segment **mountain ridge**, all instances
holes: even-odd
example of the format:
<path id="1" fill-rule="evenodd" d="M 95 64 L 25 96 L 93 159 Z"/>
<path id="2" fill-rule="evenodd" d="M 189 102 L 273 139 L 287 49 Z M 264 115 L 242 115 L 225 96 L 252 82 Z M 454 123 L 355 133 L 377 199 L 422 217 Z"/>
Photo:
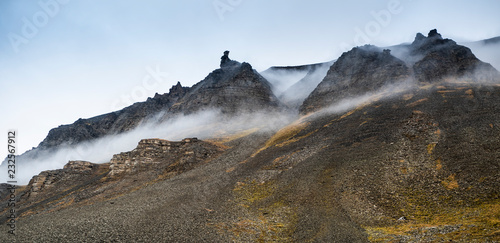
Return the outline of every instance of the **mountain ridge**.
<path id="1" fill-rule="evenodd" d="M 427 37 L 417 34 L 413 45 L 402 46 L 408 54 L 403 59 L 398 51 L 370 46 L 356 47 L 345 53 L 331 65 L 327 65 L 328 71 L 300 108 L 301 114 L 285 125 L 266 129 L 258 124 L 223 135 L 199 139 L 191 137 L 178 141 L 171 141 L 158 138 L 142 138 L 134 149 L 116 154 L 107 163 L 95 164 L 90 161 L 70 161 L 61 169 L 41 172 L 16 194 L 19 227 L 18 241 L 49 241 L 55 237 L 62 241 L 150 241 L 187 242 L 192 241 L 215 242 L 384 242 L 499 241 L 498 220 L 500 215 L 500 80 L 495 79 L 498 71 L 491 69 L 491 83 L 476 75 L 475 68 L 484 65 L 467 49 L 431 30 Z M 188 93 L 174 103 L 179 111 L 197 112 L 217 105 L 227 95 L 235 97 L 244 93 L 251 94 L 250 102 L 263 103 L 275 117 L 282 106 L 272 91 L 273 87 L 248 64 L 231 60 L 226 51 L 221 58 L 221 66 L 200 83 L 185 91 L 179 83 L 176 89 Z M 8 215 L 6 185 L 0 185 L 0 219 L 6 222 Z M 221 104 L 228 114 L 243 115 L 247 109 L 234 109 L 242 102 L 229 100 L 230 104 Z M 9 225 L 1 224 L 0 241 L 15 239 L 6 233 Z M 245 89 L 230 90 L 233 83 L 240 87 L 256 88 L 257 95 Z M 384 89 L 391 86 L 404 87 L 400 89 Z"/>
<path id="2" fill-rule="evenodd" d="M 492 66 L 477 59 L 469 48 L 459 45 L 455 41 L 448 39 L 443 39 L 436 29 L 432 29 L 426 37 L 418 32 L 412 44 L 394 46 L 398 53 L 399 58 L 391 54 L 391 50 L 368 45 L 361 47 L 356 47 L 342 55 L 330 68 L 326 76 L 299 108 L 302 115 L 325 107 L 338 101 L 347 96 L 355 97 L 369 91 L 374 91 L 389 85 L 394 85 L 409 80 L 418 85 L 423 83 L 440 82 L 448 78 L 473 80 L 480 83 L 500 83 L 500 73 Z"/>
<path id="3" fill-rule="evenodd" d="M 162 94 L 157 93 L 143 102 L 138 102 L 117 111 L 85 119 L 81 118 L 71 124 L 64 125 L 51 129 L 48 134 L 38 146 L 20 155 L 18 161 L 35 160 L 42 154 L 49 154 L 53 151 L 62 148 L 74 146 L 108 136 L 111 136 L 131 131 L 143 124 L 161 122 L 183 115 L 187 115 L 206 110 L 218 110 L 224 115 L 230 117 L 240 112 L 272 112 L 281 111 L 287 109 L 272 92 L 272 85 L 246 62 L 240 63 L 229 58 L 229 51 L 225 51 L 221 59 L 220 68 L 213 71 L 207 77 L 191 87 L 183 87 L 179 82 L 171 88 L 168 93 Z"/>

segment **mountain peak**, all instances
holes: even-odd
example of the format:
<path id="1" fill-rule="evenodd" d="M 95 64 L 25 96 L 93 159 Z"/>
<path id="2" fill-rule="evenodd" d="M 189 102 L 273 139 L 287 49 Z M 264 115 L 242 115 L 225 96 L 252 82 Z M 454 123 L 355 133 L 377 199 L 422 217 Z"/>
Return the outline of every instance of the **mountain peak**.
<path id="1" fill-rule="evenodd" d="M 349 51 L 342 54 L 340 58 L 333 64 L 325 77 L 312 93 L 305 100 L 300 109 L 300 113 L 305 114 L 329 106 L 347 97 L 353 97 L 372 91 L 379 89 L 387 84 L 392 84 L 400 82 L 409 77 L 410 71 L 403 61 L 391 55 L 389 51 L 381 49 L 372 45 L 364 45 L 366 46 L 356 47 Z"/>
<path id="2" fill-rule="evenodd" d="M 222 68 L 229 67 L 237 65 L 241 64 L 240 63 L 236 61 L 230 59 L 229 56 L 230 51 L 226 50 L 225 52 L 224 50 L 223 56 L 221 58 L 220 67 Z"/>
<path id="3" fill-rule="evenodd" d="M 417 34 L 413 43 L 411 44 L 412 54 L 418 54 L 422 52 L 426 52 L 435 48 L 442 45 L 447 45 L 451 46 L 456 45 L 456 42 L 450 39 L 443 39 L 441 35 L 442 34 L 439 34 L 435 28 L 428 33 L 427 37 L 420 33 L 417 33 Z"/>
<path id="4" fill-rule="evenodd" d="M 440 33 L 437 32 L 437 29 L 434 29 L 430 30 L 426 38 L 422 33 L 417 33 L 415 39 L 413 43 L 417 43 L 427 39 L 429 38 L 438 39 L 443 39 Z"/>
<path id="5" fill-rule="evenodd" d="M 417 33 L 415 38 L 414 42 L 420 41 L 426 38 L 422 33 Z"/>
<path id="6" fill-rule="evenodd" d="M 177 84 L 171 87 L 168 94 L 171 96 L 182 97 L 189 89 L 190 88 L 183 87 L 180 82 L 177 82 Z"/>
<path id="7" fill-rule="evenodd" d="M 469 48 L 459 45 L 454 41 L 450 39 L 443 39 L 435 28 L 429 32 L 426 38 L 419 32 L 414 41 L 409 47 L 409 54 L 417 59 L 413 67 L 416 79 L 422 82 L 436 82 L 448 77 L 465 78 L 481 82 L 490 82 L 498 78 L 498 72 L 490 65 L 479 60 L 472 52 Z"/>
<path id="8" fill-rule="evenodd" d="M 250 64 L 245 62 L 242 63 L 229 59 L 229 51 L 225 51 L 221 58 L 220 67 L 209 74 L 205 79 L 194 85 L 190 91 L 176 104 L 169 110 L 171 114 L 180 113 L 188 114 L 205 109 L 211 109 L 215 108 L 220 109 L 222 113 L 232 114 L 243 111 L 251 111 L 273 109 L 281 109 L 281 104 L 276 96 L 273 94 L 271 84 L 263 77 L 258 72 L 254 70 Z"/>
<path id="9" fill-rule="evenodd" d="M 441 33 L 440 35 L 437 31 L 437 29 L 434 29 L 432 30 L 428 33 L 428 38 L 435 37 L 440 38 L 438 39 L 442 39 Z"/>

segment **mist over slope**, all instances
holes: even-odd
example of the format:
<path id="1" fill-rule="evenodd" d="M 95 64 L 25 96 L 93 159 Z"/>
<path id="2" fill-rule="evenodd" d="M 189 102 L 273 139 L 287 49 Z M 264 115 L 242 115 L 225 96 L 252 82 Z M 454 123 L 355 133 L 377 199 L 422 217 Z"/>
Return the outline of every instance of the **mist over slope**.
<path id="1" fill-rule="evenodd" d="M 83 160 L 101 163 L 109 161 L 113 154 L 132 149 L 139 139 L 146 138 L 180 139 L 190 136 L 196 136 L 201 138 L 210 137 L 252 128 L 275 129 L 293 120 L 293 112 L 287 111 L 286 108 L 272 92 L 272 85 L 257 72 L 247 63 L 240 63 L 229 58 L 229 50 L 221 57 L 220 68 L 212 72 L 203 80 L 192 87 L 182 87 L 180 83 L 172 87 L 168 93 L 162 95 L 158 94 L 144 102 L 136 103 L 119 111 L 87 119 L 80 119 L 72 124 L 60 126 L 51 130 L 46 138 L 41 142 L 39 146 L 17 157 L 17 164 L 30 170 L 22 170 L 17 174 L 19 183 L 27 184 L 32 176 L 44 170 L 60 168 L 70 160 Z M 1 174 L 0 181 L 7 181 L 6 175 Z M 7 164 L 5 160 L 0 168 L 6 168 Z"/>
<path id="2" fill-rule="evenodd" d="M 326 76 L 311 94 L 309 95 L 300 108 L 301 113 L 305 113 L 321 109 L 350 96 L 355 97 L 377 89 L 390 83 L 395 83 L 402 82 L 410 77 L 410 72 L 407 66 L 400 60 L 391 55 L 388 51 L 383 51 L 374 46 L 355 47 L 350 51 L 343 54 L 330 68 Z"/>
<path id="3" fill-rule="evenodd" d="M 197 152 L 183 141 L 172 142 L 171 149 L 163 149 L 168 142 L 151 140 L 141 141 L 134 150 L 116 155 L 110 163 L 95 165 L 79 162 L 68 163 L 64 169 L 44 172 L 37 176 L 19 197 L 19 207 L 23 215 L 18 223 L 24 227 L 17 237 L 23 240 L 48 240 L 57 235 L 68 241 L 107 239 L 126 241 L 149 240 L 187 241 L 201 239 L 212 242 L 241 241 L 294 241 L 363 242 L 378 240 L 409 241 L 450 241 L 497 240 L 495 221 L 498 210 L 500 156 L 499 143 L 500 85 L 463 84 L 440 84 L 390 92 L 394 96 L 388 97 L 382 93 L 356 100 L 364 102 L 347 105 L 340 104 L 302 118 L 276 132 L 251 132 L 210 141 L 192 168 L 172 160 L 163 160 L 164 156 L 197 157 Z M 134 171 L 111 174 L 111 165 L 127 164 L 127 158 L 131 158 L 128 166 L 137 166 Z M 152 221 L 157 222 L 150 230 L 135 230 Z M 99 231 L 87 222 L 92 219 L 100 221 Z M 0 239 L 9 240 L 3 226 Z M 176 150 L 173 144 L 181 144 L 186 150 Z"/>
<path id="4" fill-rule="evenodd" d="M 488 39 L 474 42 L 470 42 L 462 43 L 462 45 L 469 47 L 478 58 L 485 62 L 489 63 L 493 66 L 498 70 L 500 70 L 500 37 L 495 37 Z"/>
<path id="5" fill-rule="evenodd" d="M 396 242 L 499 241 L 498 220 L 500 212 L 500 74 L 492 66 L 481 61 L 469 49 L 441 36 L 435 29 L 426 36 L 418 33 L 414 42 L 384 49 L 369 45 L 355 48 L 345 53 L 334 63 L 298 67 L 302 80 L 279 95 L 274 94 L 275 87 L 248 64 L 231 60 L 226 51 L 221 59 L 221 67 L 190 89 L 177 85 L 174 89 L 184 93 L 174 103 L 158 113 L 150 114 L 132 129 L 66 145 L 62 143 L 47 149 L 30 151 L 19 159 L 33 157 L 31 162 L 24 161 L 32 170 L 20 174 L 28 184 L 15 195 L 19 218 L 18 241 L 50 241 L 57 237 L 60 241 L 79 242 L 83 241 L 220 242 L 345 242 L 392 241 Z M 286 99 L 295 90 L 319 83 L 299 107 Z M 0 221 L 6 222 L 9 215 L 7 185 L 0 187 Z M 14 238 L 6 233 L 9 225 L 1 224 L 0 241 L 9 241 Z M 80 121 L 66 128 L 85 124 Z M 38 170 L 45 170 L 32 178 Z"/>
<path id="6" fill-rule="evenodd" d="M 259 73 L 268 80 L 273 86 L 273 91 L 277 96 L 281 96 L 284 92 L 292 86 L 297 83 L 316 70 L 329 62 L 325 63 L 320 63 L 304 65 L 294 66 L 274 66 L 267 69 Z"/>
<path id="7" fill-rule="evenodd" d="M 221 58 L 220 69 L 215 70 L 211 73 L 203 80 L 193 86 L 189 92 L 170 108 L 166 115 L 179 113 L 188 114 L 207 108 L 211 108 L 215 107 L 221 110 L 223 113 L 234 114 L 252 111 L 265 110 L 282 110 L 281 103 L 275 95 L 272 90 L 271 84 L 256 71 L 252 67 L 249 63 L 240 63 L 229 58 L 229 51 L 226 51 Z"/>
<path id="8" fill-rule="evenodd" d="M 312 92 L 323 79 L 326 75 L 330 67 L 335 61 L 330 62 L 322 63 L 320 64 L 312 65 L 306 75 L 301 79 L 288 88 L 279 95 L 279 97 L 282 101 L 284 103 L 296 111 L 311 92 Z"/>
<path id="9" fill-rule="evenodd" d="M 168 93 L 162 95 L 156 94 L 153 98 L 149 98 L 145 101 L 136 103 L 130 106 L 118 111 L 86 119 L 80 119 L 69 125 L 62 125 L 56 128 L 50 130 L 48 135 L 39 145 L 36 149 L 49 149 L 60 145 L 69 146 L 108 135 L 116 134 L 132 130 L 140 124 L 149 120 L 154 120 L 157 113 L 167 110 L 189 91 L 189 87 L 183 87 L 178 81 L 177 85 L 173 86 Z"/>
<path id="10" fill-rule="evenodd" d="M 419 84 L 426 84 L 440 82 L 448 80 L 458 80 L 476 83 L 500 83 L 500 74 L 493 66 L 478 59 L 469 48 L 459 45 L 454 40 L 444 39 L 435 29 L 430 31 L 427 37 L 418 32 L 413 43 L 389 47 L 395 50 L 393 55 L 391 49 L 382 49 L 374 46 L 366 45 L 362 47 L 356 47 L 342 55 L 330 68 L 326 76 L 304 102 L 300 108 L 302 114 L 318 110 L 349 96 L 356 96 L 392 84 L 396 85 L 403 82 Z"/>

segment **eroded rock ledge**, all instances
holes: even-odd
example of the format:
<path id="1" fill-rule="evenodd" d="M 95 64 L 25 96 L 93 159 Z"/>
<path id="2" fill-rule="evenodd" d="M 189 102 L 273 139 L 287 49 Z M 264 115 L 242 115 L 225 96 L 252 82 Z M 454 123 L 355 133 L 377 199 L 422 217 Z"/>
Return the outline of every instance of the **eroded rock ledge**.
<path id="1" fill-rule="evenodd" d="M 187 138 L 177 142 L 160 139 L 142 139 L 134 150 L 114 155 L 110 162 L 110 171 L 109 176 L 113 177 L 123 173 L 131 173 L 148 170 L 154 164 L 154 170 L 161 173 L 175 170 L 181 172 L 192 168 L 197 164 L 219 154 L 223 149 L 211 143 L 199 140 L 196 138 Z"/>

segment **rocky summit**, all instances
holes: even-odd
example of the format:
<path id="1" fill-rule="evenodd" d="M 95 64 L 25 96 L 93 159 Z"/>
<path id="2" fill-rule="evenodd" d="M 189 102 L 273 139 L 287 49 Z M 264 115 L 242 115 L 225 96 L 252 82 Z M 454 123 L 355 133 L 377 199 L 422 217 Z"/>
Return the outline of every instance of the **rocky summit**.
<path id="1" fill-rule="evenodd" d="M 305 100 L 300 108 L 300 112 L 304 114 L 313 111 L 326 107 L 348 97 L 354 97 L 378 90 L 386 85 L 402 82 L 409 78 L 410 74 L 410 70 L 403 61 L 390 54 L 390 50 L 383 50 L 374 46 L 355 47 L 350 51 L 343 54 L 330 68 L 326 76 Z"/>
<path id="2" fill-rule="evenodd" d="M 189 87 L 183 87 L 179 82 L 173 86 L 168 93 L 160 95 L 157 92 L 153 98 L 149 98 L 145 101 L 136 103 L 121 110 L 98 116 L 87 119 L 79 119 L 72 124 L 66 125 L 62 125 L 56 128 L 50 130 L 46 138 L 38 146 L 39 149 L 49 149 L 61 145 L 74 145 L 86 141 L 112 134 L 128 131 L 136 127 L 143 121 L 151 118 L 159 112 L 167 110 L 189 91 Z"/>
<path id="3" fill-rule="evenodd" d="M 500 74 L 490 64 L 480 61 L 472 52 L 469 48 L 459 45 L 454 41 L 449 39 L 443 39 L 441 35 L 435 29 L 430 31 L 427 37 L 418 33 L 413 43 L 408 46 L 410 55 L 420 60 L 414 63 L 413 68 L 416 79 L 421 82 L 435 82 L 440 81 L 446 78 L 454 78 L 458 77 L 476 82 L 498 82 Z"/>
<path id="4" fill-rule="evenodd" d="M 142 139 L 134 150 L 114 155 L 109 163 L 97 164 L 86 161 L 70 161 L 61 169 L 44 171 L 33 177 L 23 192 L 19 195 L 20 199 L 17 205 L 18 216 L 27 216 L 35 213 L 48 212 L 72 206 L 89 204 L 102 200 L 106 200 L 137 189 L 155 181 L 172 177 L 177 174 L 188 171 L 210 161 L 220 155 L 227 147 L 218 144 L 202 141 L 195 138 L 187 138 L 180 141 L 171 141 L 160 139 Z M 6 215 L 4 214 L 1 221 L 5 220 Z"/>
<path id="5" fill-rule="evenodd" d="M 419 34 L 413 43 L 384 48 L 369 46 L 357 47 L 345 53 L 328 67 L 328 71 L 301 106 L 301 114 L 285 125 L 270 127 L 257 123 L 251 127 L 200 139 L 190 136 L 179 141 L 148 137 L 137 139 L 135 148 L 115 154 L 105 163 L 96 164 L 91 161 L 68 161 L 63 168 L 44 171 L 34 176 L 27 186 L 16 187 L 16 194 L 11 193 L 12 185 L 0 184 L 0 222 L 7 222 L 12 214 L 9 202 L 16 201 L 16 236 L 7 233 L 11 226 L 6 223 L 0 224 L 0 242 L 314 242 L 500 242 L 500 82 L 496 82 L 496 70 L 476 58 L 469 50 L 441 37 L 433 29 L 428 36 Z M 192 88 L 176 85 L 167 96 L 158 95 L 145 102 L 162 99 L 170 100 L 173 93 L 179 94 L 169 109 L 173 114 L 190 113 L 219 107 L 227 114 L 236 116 L 239 111 L 258 109 L 279 110 L 284 105 L 272 94 L 272 87 L 248 64 L 231 60 L 227 51 L 221 58 L 221 66 Z M 349 104 L 340 109 L 325 109 L 337 104 Z M 479 70 L 486 70 L 491 76 L 477 76 Z M 213 129 L 203 125 L 198 131 Z M 386 88 L 402 85 L 402 89 Z"/>
<path id="6" fill-rule="evenodd" d="M 162 94 L 157 94 L 143 102 L 138 102 L 121 110 L 86 119 L 79 119 L 72 124 L 64 125 L 51 129 L 46 137 L 38 146 L 20 156 L 20 161 L 34 160 L 62 148 L 74 147 L 84 142 L 88 142 L 100 138 L 130 131 L 142 124 L 153 123 L 159 120 L 163 122 L 181 115 L 186 115 L 205 110 L 220 112 L 230 118 L 244 113 L 261 111 L 266 112 L 283 111 L 285 107 L 272 91 L 272 85 L 246 62 L 240 63 L 229 58 L 229 51 L 225 51 L 220 62 L 220 69 L 215 70 L 203 80 L 191 87 L 183 87 L 179 82 L 170 89 L 168 93 Z"/>
<path id="7" fill-rule="evenodd" d="M 182 113 L 187 114 L 202 110 L 211 109 L 216 109 L 226 114 L 235 114 L 252 111 L 267 110 L 277 110 L 282 107 L 281 103 L 273 93 L 271 84 L 256 71 L 252 67 L 249 63 L 240 63 L 229 58 L 229 51 L 226 51 L 221 58 L 220 69 L 215 70 L 211 73 L 203 80 L 192 87 L 190 90 L 181 100 L 171 107 L 169 111 L 173 113 Z"/>
<path id="8" fill-rule="evenodd" d="M 342 55 L 330 68 L 326 76 L 300 107 L 300 112 L 303 114 L 327 107 L 347 97 L 354 97 L 379 90 L 406 81 L 421 83 L 439 83 L 447 80 L 480 83 L 500 83 L 500 73 L 489 64 L 481 61 L 475 56 L 469 48 L 459 45 L 454 40 L 444 39 L 435 29 L 430 31 L 427 37 L 418 32 L 412 44 L 406 44 L 384 49 L 368 45 L 361 47 L 356 47 Z M 392 54 L 391 49 L 395 50 L 397 54 Z"/>

